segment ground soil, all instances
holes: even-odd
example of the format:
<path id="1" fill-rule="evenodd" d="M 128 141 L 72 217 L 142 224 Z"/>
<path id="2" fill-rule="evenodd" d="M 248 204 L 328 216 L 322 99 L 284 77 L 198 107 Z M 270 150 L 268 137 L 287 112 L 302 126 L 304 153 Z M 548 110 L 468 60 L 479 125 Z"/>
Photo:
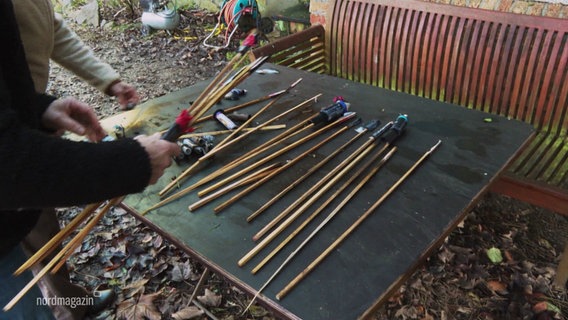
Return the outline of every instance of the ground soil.
<path id="1" fill-rule="evenodd" d="M 565 293 L 553 285 L 556 267 L 568 237 L 568 224 L 565 217 L 502 196 L 488 194 L 425 263 L 416 270 L 389 301 L 374 315 L 377 319 L 565 319 L 568 312 L 568 301 Z M 204 267 L 172 245 L 123 210 L 113 209 L 69 261 L 73 281 L 92 289 L 98 286 L 109 286 L 119 293 L 117 301 L 95 318 L 104 319 L 274 319 L 273 314 L 256 305 L 243 314 L 250 298 L 217 274 L 207 276 L 203 287 L 197 294 L 198 308 L 188 303 Z M 201 44 L 216 20 L 217 15 L 199 10 L 183 11 L 180 28 L 172 33 L 158 31 L 146 36 L 141 34 L 137 12 L 107 10 L 103 8 L 102 15 L 108 23 L 100 27 L 71 24 L 82 39 L 95 51 L 97 56 L 109 63 L 121 73 L 123 80 L 136 86 L 143 101 L 169 93 L 211 77 L 227 62 L 227 55 L 238 43 L 233 43 L 228 50 L 213 50 Z M 49 92 L 59 96 L 74 96 L 92 105 L 101 118 L 120 112 L 117 103 L 57 66 L 53 66 Z M 62 223 L 68 222 L 81 208 L 62 208 L 59 213 Z M 504 262 L 494 263 L 488 258 L 487 250 L 494 247 L 500 249 Z"/>

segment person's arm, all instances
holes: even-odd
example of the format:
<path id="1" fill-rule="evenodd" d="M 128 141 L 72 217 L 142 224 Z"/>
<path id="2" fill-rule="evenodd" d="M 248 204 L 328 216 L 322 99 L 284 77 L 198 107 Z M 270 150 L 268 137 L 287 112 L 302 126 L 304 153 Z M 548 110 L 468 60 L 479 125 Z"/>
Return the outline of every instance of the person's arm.
<path id="1" fill-rule="evenodd" d="M 54 44 L 51 59 L 65 68 L 71 71 L 99 90 L 108 95 L 115 96 L 118 98 L 120 104 L 124 107 L 138 103 L 139 97 L 134 87 L 122 81 L 119 74 L 108 64 L 97 58 L 89 47 L 83 43 L 73 31 L 68 28 L 61 15 L 56 13 L 54 17 Z"/>
<path id="2" fill-rule="evenodd" d="M 109 64 L 105 63 L 96 57 L 91 49 L 82 42 L 78 37 L 66 24 L 61 16 L 56 13 L 54 20 L 54 47 L 52 52 L 51 59 L 65 68 L 71 71 L 99 90 L 105 92 L 111 83 L 120 80 L 120 76 Z"/>
<path id="3" fill-rule="evenodd" d="M 50 133 L 63 129 L 79 130 L 76 124 L 95 130 L 97 121 L 91 109 L 79 106 L 69 99 L 63 101 L 36 94 L 25 58 L 12 5 L 9 0 L 0 0 L 0 41 L 5 47 L 0 53 L 0 210 L 67 206 L 91 203 L 142 190 L 147 184 L 155 182 L 171 162 L 171 157 L 180 152 L 177 144 L 161 140 L 158 135 L 102 143 L 76 142 L 61 139 Z"/>
<path id="4" fill-rule="evenodd" d="M 138 141 L 131 139 L 126 139 L 113 142 L 97 143 L 68 141 L 30 128 L 19 121 L 15 112 L 2 105 L 0 109 L 0 174 L 0 209 L 53 207 L 85 204 L 112 198 L 117 196 L 141 191 L 149 183 L 152 171 L 149 155 Z"/>

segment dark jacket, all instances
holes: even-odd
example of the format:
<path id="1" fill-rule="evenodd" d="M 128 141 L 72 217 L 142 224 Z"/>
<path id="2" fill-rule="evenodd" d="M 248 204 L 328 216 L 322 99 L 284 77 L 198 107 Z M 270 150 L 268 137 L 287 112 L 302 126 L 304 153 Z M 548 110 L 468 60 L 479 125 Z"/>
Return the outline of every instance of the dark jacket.
<path id="1" fill-rule="evenodd" d="M 117 196 L 142 191 L 150 179 L 151 167 L 148 155 L 139 143 L 131 139 L 102 143 L 74 142 L 55 137 L 42 129 L 40 121 L 42 114 L 54 98 L 49 96 L 36 94 L 26 62 L 11 2 L 7 0 L 0 0 L 0 42 L 3 48 L 0 52 L 0 255 L 19 243 L 36 222 L 38 213 L 41 208 L 81 205 L 113 198 Z"/>

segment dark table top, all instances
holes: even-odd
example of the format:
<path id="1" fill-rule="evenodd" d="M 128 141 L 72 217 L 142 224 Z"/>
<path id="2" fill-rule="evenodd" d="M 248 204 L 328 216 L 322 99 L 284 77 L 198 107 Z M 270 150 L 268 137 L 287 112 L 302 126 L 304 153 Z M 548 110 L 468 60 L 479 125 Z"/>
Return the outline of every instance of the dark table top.
<path id="1" fill-rule="evenodd" d="M 224 108 L 283 89 L 299 78 L 304 80 L 257 120 L 262 122 L 319 93 L 323 94 L 312 107 L 291 114 L 276 122 L 290 126 L 331 104 L 334 97 L 340 95 L 351 103 L 350 110 L 356 112 L 365 122 L 378 118 L 383 124 L 403 113 L 408 115 L 409 121 L 405 134 L 395 143 L 399 149 L 386 164 L 343 209 L 280 273 L 264 291 L 260 301 L 283 317 L 309 319 L 354 319 L 380 305 L 413 270 L 430 251 L 436 249 L 457 223 L 461 221 L 505 165 L 532 135 L 533 131 L 529 125 L 501 117 L 336 78 L 268 64 L 262 67 L 277 68 L 281 73 L 266 75 L 252 74 L 239 88 L 248 89 L 248 94 L 237 102 L 223 101 L 218 108 Z M 236 193 L 232 192 L 193 212 L 189 212 L 187 207 L 199 198 L 195 192 L 141 217 L 147 223 L 206 264 L 251 294 L 258 290 L 287 257 L 327 215 L 343 196 L 334 202 L 256 275 L 251 274 L 251 269 L 324 201 L 319 201 L 246 265 L 240 268 L 236 262 L 255 246 L 252 236 L 369 137 L 365 136 L 249 224 L 245 218 L 340 145 L 355 135 L 355 130 L 350 130 L 217 215 L 212 209 Z M 358 228 L 289 294 L 280 301 L 275 300 L 276 294 L 326 248 L 401 177 L 411 165 L 439 140 L 443 141 L 440 147 Z M 168 127 L 175 115 L 199 94 L 206 84 L 202 83 L 147 102 L 130 116 L 139 120 L 128 132 L 151 132 Z M 282 131 L 256 133 L 217 155 L 200 170 L 183 183 L 182 187 L 189 186 L 237 156 Z M 190 163 L 171 166 L 158 184 L 149 187 L 142 193 L 128 196 L 124 203 L 137 214 L 158 201 L 157 192 Z M 278 160 L 290 159 L 321 140 L 323 136 L 282 156 Z M 220 130 L 220 124 L 211 121 L 201 124 L 199 131 Z M 268 102 L 264 102 L 240 111 L 252 113 Z"/>

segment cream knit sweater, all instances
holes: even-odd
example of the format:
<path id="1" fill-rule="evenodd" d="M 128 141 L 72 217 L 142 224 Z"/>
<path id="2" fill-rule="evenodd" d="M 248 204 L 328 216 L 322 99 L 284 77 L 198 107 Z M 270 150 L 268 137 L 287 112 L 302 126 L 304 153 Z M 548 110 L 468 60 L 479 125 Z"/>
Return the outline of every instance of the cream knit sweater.
<path id="1" fill-rule="evenodd" d="M 69 29 L 60 15 L 54 13 L 51 0 L 17 0 L 13 3 L 27 60 L 35 86 L 36 91 L 42 93 L 46 90 L 49 79 L 50 59 L 72 72 L 102 92 L 106 92 L 110 84 L 118 80 L 120 76 L 111 66 L 95 57 L 92 50 L 83 43 L 73 31 Z"/>

